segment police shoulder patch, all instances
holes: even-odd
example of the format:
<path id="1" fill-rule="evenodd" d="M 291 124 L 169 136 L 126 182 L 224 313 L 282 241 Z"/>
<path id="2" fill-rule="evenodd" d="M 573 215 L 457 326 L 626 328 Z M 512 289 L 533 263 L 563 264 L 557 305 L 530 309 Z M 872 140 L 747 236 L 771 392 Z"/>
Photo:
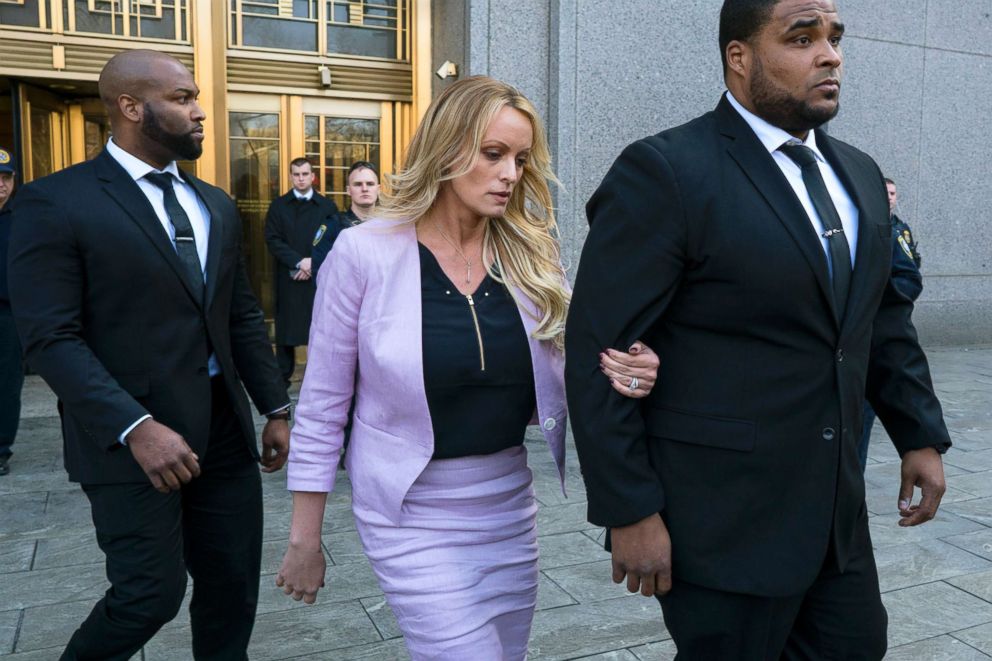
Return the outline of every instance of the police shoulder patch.
<path id="1" fill-rule="evenodd" d="M 327 226 L 323 224 L 319 226 L 314 238 L 312 245 L 316 247 L 326 232 Z"/>
<path id="2" fill-rule="evenodd" d="M 897 241 L 905 254 L 911 259 L 913 259 L 912 251 L 907 241 L 901 234 L 897 239 Z"/>

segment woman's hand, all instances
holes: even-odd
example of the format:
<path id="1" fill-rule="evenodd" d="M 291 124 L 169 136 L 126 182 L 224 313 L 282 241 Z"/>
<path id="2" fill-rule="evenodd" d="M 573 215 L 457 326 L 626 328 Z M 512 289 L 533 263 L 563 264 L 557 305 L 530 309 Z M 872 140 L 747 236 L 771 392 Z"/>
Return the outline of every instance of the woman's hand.
<path id="1" fill-rule="evenodd" d="M 610 379 L 612 387 L 619 393 L 629 398 L 642 398 L 647 396 L 653 388 L 656 382 L 660 360 L 656 353 L 638 340 L 631 347 L 627 353 L 609 349 L 600 354 L 600 366 L 603 373 Z"/>
<path id="2" fill-rule="evenodd" d="M 316 545 L 303 545 L 290 543 L 276 578 L 276 585 L 283 589 L 284 593 L 291 596 L 296 601 L 302 600 L 307 604 L 315 603 L 318 590 L 324 586 L 324 577 L 326 569 L 326 561 L 318 538 Z"/>

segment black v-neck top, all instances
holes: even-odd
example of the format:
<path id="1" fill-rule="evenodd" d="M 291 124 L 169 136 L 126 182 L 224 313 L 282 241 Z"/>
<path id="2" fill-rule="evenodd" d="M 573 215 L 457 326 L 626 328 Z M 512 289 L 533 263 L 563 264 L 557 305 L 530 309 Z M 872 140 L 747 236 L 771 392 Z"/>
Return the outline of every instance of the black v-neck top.
<path id="1" fill-rule="evenodd" d="M 529 344 L 518 308 L 506 287 L 487 274 L 471 298 L 461 294 L 445 274 L 433 254 L 419 242 L 421 271 L 423 360 L 426 393 L 434 432 L 434 459 L 440 459 L 490 454 L 522 444 L 525 432 L 536 406 L 535 384 Z"/>

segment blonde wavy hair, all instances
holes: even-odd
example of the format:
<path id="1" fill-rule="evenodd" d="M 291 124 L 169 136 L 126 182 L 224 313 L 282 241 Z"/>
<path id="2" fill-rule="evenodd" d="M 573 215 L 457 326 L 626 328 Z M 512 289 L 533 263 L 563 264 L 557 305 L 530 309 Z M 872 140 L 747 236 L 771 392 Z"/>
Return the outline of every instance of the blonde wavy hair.
<path id="1" fill-rule="evenodd" d="M 539 324 L 532 335 L 537 339 L 551 341 L 559 349 L 563 348 L 565 322 L 570 297 L 560 259 L 558 236 L 549 182 L 559 183 L 551 168 L 551 157 L 544 127 L 533 104 L 517 90 L 506 83 L 483 76 L 474 76 L 456 82 L 435 99 L 426 112 L 409 145 L 402 170 L 386 177 L 389 190 L 381 195 L 380 216 L 419 222 L 432 208 L 443 184 L 471 172 L 480 156 L 481 144 L 488 126 L 504 107 L 514 108 L 529 118 L 533 133 L 533 144 L 519 181 L 514 185 L 504 216 L 487 218 L 482 252 L 489 274 L 495 279 L 518 288 L 537 307 Z"/>

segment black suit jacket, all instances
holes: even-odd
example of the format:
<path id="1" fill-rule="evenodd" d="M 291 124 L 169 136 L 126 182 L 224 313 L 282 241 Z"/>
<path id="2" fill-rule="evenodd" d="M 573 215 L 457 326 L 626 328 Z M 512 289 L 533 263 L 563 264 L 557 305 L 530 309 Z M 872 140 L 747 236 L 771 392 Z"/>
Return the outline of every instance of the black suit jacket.
<path id="1" fill-rule="evenodd" d="M 171 241 L 142 190 L 106 151 L 94 159 L 23 186 L 14 204 L 9 275 L 13 312 L 29 365 L 46 380 L 61 401 L 66 466 L 71 480 L 91 484 L 141 482 L 147 478 L 129 451 L 116 440 L 129 425 L 146 413 L 181 434 L 201 459 L 207 446 L 210 424 L 211 390 L 207 364 L 210 351 L 216 352 L 227 389 L 251 452 L 257 457 L 253 423 L 242 382 L 261 413 L 277 409 L 289 401 L 278 372 L 260 310 L 249 283 L 240 246 L 242 229 L 234 204 L 223 191 L 185 174 L 210 212 L 205 309 L 191 290 Z"/>
<path id="2" fill-rule="evenodd" d="M 913 304 L 890 285 L 891 235 L 885 191 L 879 169 L 867 155 L 818 131 L 817 143 L 859 208 L 858 246 L 846 316 L 839 320 L 833 306 L 826 257 L 808 217 L 782 172 L 745 121 L 724 98 L 717 109 L 687 124 L 629 145 L 612 167 L 586 208 L 591 225 L 579 267 L 566 332 L 566 381 L 570 414 L 588 494 L 590 522 L 606 526 L 628 525 L 656 511 L 663 514 L 672 536 L 674 576 L 706 587 L 762 595 L 797 595 L 813 581 L 831 543 L 843 568 L 858 518 L 864 515 L 864 485 L 856 449 L 865 392 L 900 450 L 951 445 L 910 317 Z M 596 357 L 604 347 L 625 348 L 642 337 L 662 358 L 658 383 L 645 401 L 622 398 L 601 378 Z"/>
<path id="3" fill-rule="evenodd" d="M 306 345 L 308 341 L 316 288 L 315 283 L 316 268 L 311 264 L 311 270 L 314 277 L 300 281 L 293 280 L 291 274 L 302 259 L 308 257 L 312 259 L 313 241 L 318 229 L 327 219 L 337 214 L 337 207 L 332 200 L 314 191 L 312 197 L 305 201 L 298 200 L 292 190 L 271 202 L 267 213 L 264 232 L 267 245 L 275 260 L 275 282 L 276 304 L 275 316 L 276 344 L 292 346 Z"/>

